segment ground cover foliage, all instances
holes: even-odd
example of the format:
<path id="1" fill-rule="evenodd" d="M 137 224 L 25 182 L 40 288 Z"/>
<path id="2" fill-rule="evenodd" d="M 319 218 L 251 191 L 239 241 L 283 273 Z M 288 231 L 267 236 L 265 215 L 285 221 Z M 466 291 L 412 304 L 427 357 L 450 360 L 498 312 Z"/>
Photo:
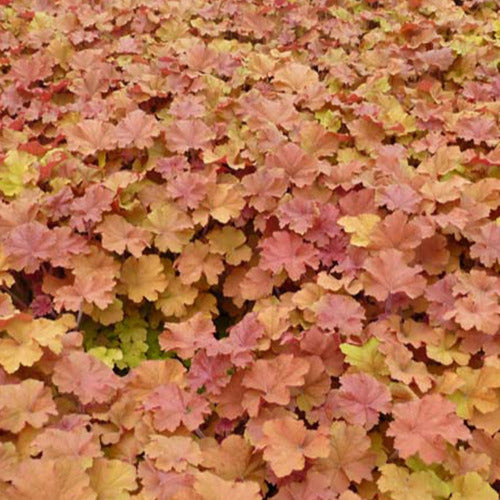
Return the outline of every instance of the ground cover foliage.
<path id="1" fill-rule="evenodd" d="M 7 500 L 227 500 L 436 499 L 483 500 L 496 499 L 500 477 L 500 279 L 500 193 L 499 98 L 500 26 L 497 1 L 407 0 L 142 1 L 2 0 L 0 11 L 1 88 L 0 241 L 0 498 Z"/>

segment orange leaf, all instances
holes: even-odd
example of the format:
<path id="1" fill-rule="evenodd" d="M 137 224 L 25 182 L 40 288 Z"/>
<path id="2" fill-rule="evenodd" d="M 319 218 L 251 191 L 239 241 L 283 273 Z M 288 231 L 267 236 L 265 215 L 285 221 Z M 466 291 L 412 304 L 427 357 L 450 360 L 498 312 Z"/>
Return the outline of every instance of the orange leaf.
<path id="1" fill-rule="evenodd" d="M 277 419 L 267 420 L 264 424 L 262 428 L 264 436 L 261 443 L 264 448 L 264 459 L 269 462 L 275 474 L 279 477 L 283 477 L 288 475 L 295 470 L 301 470 L 305 467 L 305 458 L 312 458 L 327 457 L 330 451 L 328 438 L 316 431 L 307 430 L 302 421 L 289 417 L 285 417 Z"/>

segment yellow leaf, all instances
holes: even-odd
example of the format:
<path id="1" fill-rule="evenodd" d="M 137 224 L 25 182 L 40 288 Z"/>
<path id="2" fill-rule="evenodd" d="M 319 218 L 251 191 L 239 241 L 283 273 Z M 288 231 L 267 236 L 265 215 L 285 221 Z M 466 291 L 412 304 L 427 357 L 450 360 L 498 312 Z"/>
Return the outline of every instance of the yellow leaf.
<path id="1" fill-rule="evenodd" d="M 216 229 L 212 231 L 207 235 L 210 245 L 210 250 L 214 253 L 226 256 L 226 262 L 231 265 L 238 265 L 244 261 L 248 261 L 251 257 L 251 249 L 245 244 L 246 240 L 246 236 L 242 231 L 230 226 L 225 226 L 221 229 Z"/>
<path id="2" fill-rule="evenodd" d="M 480 369 L 475 369 L 465 366 L 456 369 L 456 373 L 462 382 L 461 386 L 454 393 L 450 395 L 450 399 L 457 405 L 457 413 L 461 418 L 468 419 L 472 417 L 475 408 L 483 414 L 492 412 L 498 409 L 499 403 L 497 391 L 500 386 L 500 369 L 492 366 L 484 366 Z"/>
<path id="3" fill-rule="evenodd" d="M 264 326 L 265 334 L 259 341 L 259 349 L 264 350 L 268 349 L 270 345 L 270 341 L 279 339 L 284 332 L 290 327 L 290 316 L 291 308 L 277 304 L 271 304 L 258 311 L 258 321 Z"/>
<path id="4" fill-rule="evenodd" d="M 187 309 L 186 307 L 193 304 L 198 294 L 197 288 L 185 285 L 177 278 L 171 280 L 170 279 L 166 290 L 160 294 L 159 298 L 155 302 L 155 307 L 161 311 L 166 317 L 170 316 L 181 317 L 186 314 Z"/>
<path id="5" fill-rule="evenodd" d="M 174 206 L 169 204 L 165 204 L 158 208 L 156 208 L 149 214 L 143 227 L 156 235 L 154 241 L 156 248 L 163 252 L 169 251 L 178 253 L 182 251 L 194 234 L 193 223 L 189 215 Z"/>
<path id="6" fill-rule="evenodd" d="M 160 293 L 166 289 L 168 282 L 164 274 L 164 269 L 162 264 L 158 255 L 144 255 L 138 258 L 130 257 L 123 264 L 121 272 L 121 281 L 124 286 L 126 293 L 133 302 L 140 302 L 144 298 L 150 301 L 155 301 Z"/>
<path id="7" fill-rule="evenodd" d="M 386 375 L 389 373 L 384 356 L 378 349 L 379 341 L 372 337 L 363 346 L 357 346 L 344 343 L 340 345 L 340 349 L 346 356 L 346 362 L 352 366 L 354 366 L 361 371 L 372 375 L 376 377 Z"/>
<path id="8" fill-rule="evenodd" d="M 432 471 L 422 471 L 411 473 L 406 468 L 398 466 L 394 464 L 387 464 L 380 467 L 382 474 L 377 483 L 380 490 L 385 493 L 390 493 L 391 500 L 433 500 L 437 498 L 447 498 L 450 493 L 450 487 L 443 481 Z"/>
<path id="9" fill-rule="evenodd" d="M 292 298 L 292 302 L 298 309 L 302 310 L 312 310 L 314 306 L 324 294 L 323 289 L 318 285 L 314 283 L 305 283 L 301 289 L 293 294 Z"/>
<path id="10" fill-rule="evenodd" d="M 328 274 L 324 270 L 317 275 L 317 284 L 324 289 L 330 291 L 334 291 L 334 292 L 338 291 L 342 288 L 343 284 L 341 279 L 338 279 Z"/>
<path id="11" fill-rule="evenodd" d="M 123 303 L 119 298 L 115 298 L 111 304 L 107 307 L 105 309 L 101 309 L 94 305 L 86 303 L 83 308 L 83 312 L 91 316 L 93 320 L 105 326 L 122 321 L 124 317 L 123 308 Z"/>
<path id="12" fill-rule="evenodd" d="M 28 181 L 34 179 L 35 173 L 30 171 L 30 167 L 35 160 L 35 157 L 27 152 L 15 150 L 11 150 L 7 154 L 3 161 L 3 164 L 0 168 L 0 190 L 7 196 L 14 196 L 22 192 Z"/>
<path id="13" fill-rule="evenodd" d="M 226 223 L 231 219 L 239 216 L 241 211 L 245 205 L 245 201 L 240 190 L 238 188 L 236 184 L 226 183 L 216 185 L 214 189 L 208 194 L 208 201 L 210 208 L 210 213 L 214 219 L 218 220 L 219 222 Z"/>
<path id="14" fill-rule="evenodd" d="M 179 272 L 182 283 L 188 285 L 197 282 L 204 275 L 208 284 L 213 285 L 217 283 L 218 277 L 224 270 L 224 265 L 221 257 L 210 253 L 209 245 L 198 240 L 189 244 L 175 262 L 175 266 Z"/>
<path id="15" fill-rule="evenodd" d="M 120 460 L 110 460 L 103 458 L 97 458 L 89 472 L 90 480 L 90 485 L 97 494 L 97 500 L 126 500 L 130 498 L 129 492 L 137 489 L 135 466 Z"/>
<path id="16" fill-rule="evenodd" d="M 114 348 L 107 348 L 103 346 L 98 346 L 90 349 L 86 352 L 91 355 L 100 360 L 109 367 L 113 369 L 116 361 L 123 360 L 123 353 L 120 349 Z"/>
<path id="17" fill-rule="evenodd" d="M 198 496 L 193 498 L 199 498 L 205 500 L 235 499 L 242 500 L 257 500 L 263 497 L 259 493 L 259 484 L 253 481 L 242 481 L 244 482 L 227 481 L 208 471 L 203 471 L 196 474 L 196 479 L 193 487 Z"/>
<path id="18" fill-rule="evenodd" d="M 374 214 L 369 213 L 365 213 L 357 216 L 344 216 L 338 220 L 338 224 L 343 227 L 344 231 L 349 234 L 351 234 L 351 244 L 355 246 L 366 247 L 370 244 L 370 236 L 378 222 L 380 221 L 380 217 Z"/>
<path id="19" fill-rule="evenodd" d="M 9 287 L 14 283 L 14 279 L 12 275 L 8 272 L 9 268 L 8 261 L 6 257 L 2 246 L 0 244 L 0 285 L 5 285 Z"/>
<path id="20" fill-rule="evenodd" d="M 187 315 L 190 316 L 198 312 L 213 316 L 218 316 L 219 312 L 217 304 L 217 300 L 215 296 L 209 293 L 200 293 L 196 298 L 195 302 L 191 307 L 187 309 Z"/>
<path id="21" fill-rule="evenodd" d="M 10 337 L 0 338 L 0 363 L 7 373 L 14 373 L 21 366 L 31 366 L 42 357 L 43 352 L 39 345 L 34 340 L 31 335 L 31 322 L 26 322 L 19 320 L 15 320 L 8 325 L 6 329 Z"/>
<path id="22" fill-rule="evenodd" d="M 470 356 L 469 354 L 462 352 L 457 344 L 457 338 L 452 332 L 443 333 L 438 345 L 434 345 L 430 343 L 426 344 L 426 351 L 429 358 L 447 366 L 451 365 L 454 361 L 461 366 L 465 366 L 469 362 Z"/>
<path id="23" fill-rule="evenodd" d="M 342 124 L 342 121 L 340 113 L 334 112 L 330 110 L 326 110 L 322 111 L 318 111 L 315 113 L 315 117 L 319 122 L 322 125 L 328 130 L 332 132 L 338 132 Z"/>
<path id="24" fill-rule="evenodd" d="M 203 457 L 202 463 L 203 467 L 212 470 L 220 477 L 226 480 L 232 480 L 245 479 L 261 482 L 265 476 L 265 471 L 261 457 L 253 453 L 253 447 L 241 436 L 232 434 L 219 443 L 213 438 L 207 438 L 200 441 Z"/>
<path id="25" fill-rule="evenodd" d="M 188 285 L 184 285 L 176 274 L 170 261 L 165 259 L 163 262 L 168 284 L 166 290 L 161 293 L 155 303 L 155 307 L 161 311 L 165 317 L 173 316 L 179 318 L 185 316 L 187 312 L 187 306 L 191 306 L 195 301 L 198 294 L 198 289 Z"/>
<path id="26" fill-rule="evenodd" d="M 477 472 L 468 472 L 466 475 L 454 478 L 452 482 L 452 491 L 453 493 L 450 500 L 497 500 L 498 496 L 491 486 L 485 481 L 481 477 Z"/>
<path id="27" fill-rule="evenodd" d="M 65 314 L 56 320 L 52 320 L 44 318 L 35 319 L 33 322 L 24 324 L 24 328 L 27 328 L 31 333 L 31 337 L 41 346 L 47 347 L 56 354 L 60 354 L 63 348 L 62 339 L 66 332 L 76 325 L 74 316 L 70 314 Z"/>

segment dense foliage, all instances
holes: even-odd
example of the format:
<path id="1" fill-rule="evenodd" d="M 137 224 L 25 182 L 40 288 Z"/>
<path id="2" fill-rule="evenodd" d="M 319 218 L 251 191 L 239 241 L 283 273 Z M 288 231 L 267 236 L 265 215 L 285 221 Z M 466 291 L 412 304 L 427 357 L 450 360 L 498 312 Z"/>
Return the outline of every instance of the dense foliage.
<path id="1" fill-rule="evenodd" d="M 496 500 L 500 476 L 500 144 L 500 24 L 497 0 L 270 0 L 262 3 L 236 0 L 0 0 L 1 95 L 0 218 L 0 497 L 4 500 L 258 500 L 360 500 Z"/>

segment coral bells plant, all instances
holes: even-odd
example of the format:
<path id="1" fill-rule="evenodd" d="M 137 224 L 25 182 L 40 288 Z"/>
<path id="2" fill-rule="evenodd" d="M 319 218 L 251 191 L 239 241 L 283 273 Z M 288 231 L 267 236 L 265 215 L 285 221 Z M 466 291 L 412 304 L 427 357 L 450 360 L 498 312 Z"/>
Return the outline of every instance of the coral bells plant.
<path id="1" fill-rule="evenodd" d="M 263 3 L 236 0 L 0 0 L 0 499 L 5 500 L 261 500 L 495 500 L 500 490 L 500 38 L 499 3 L 492 0 L 272 0 Z"/>

